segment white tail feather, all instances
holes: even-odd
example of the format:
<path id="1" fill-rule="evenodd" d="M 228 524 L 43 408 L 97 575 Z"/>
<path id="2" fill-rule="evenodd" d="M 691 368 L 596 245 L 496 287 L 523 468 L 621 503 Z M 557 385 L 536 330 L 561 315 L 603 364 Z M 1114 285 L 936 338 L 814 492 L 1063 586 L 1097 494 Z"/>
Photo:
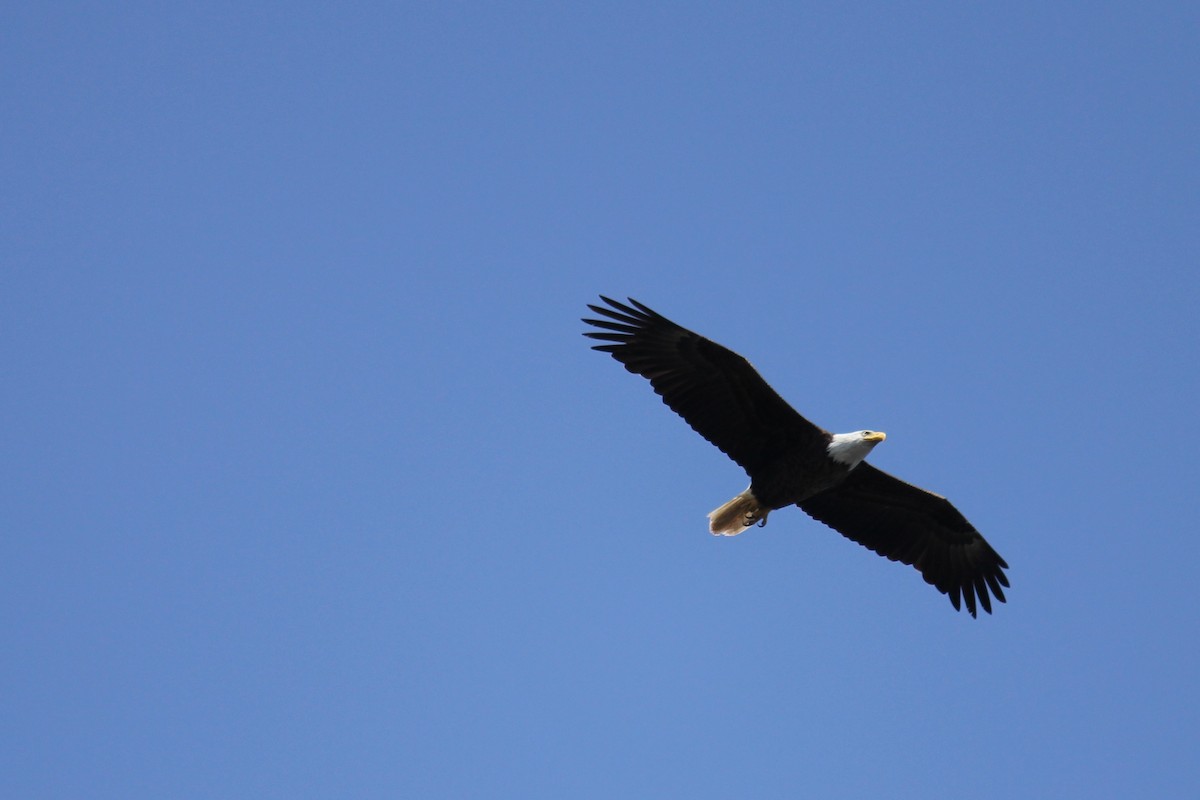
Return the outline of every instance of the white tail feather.
<path id="1" fill-rule="evenodd" d="M 707 515 L 710 521 L 710 532 L 715 535 L 734 536 L 758 522 L 766 520 L 770 509 L 762 509 L 754 495 L 747 489 Z"/>

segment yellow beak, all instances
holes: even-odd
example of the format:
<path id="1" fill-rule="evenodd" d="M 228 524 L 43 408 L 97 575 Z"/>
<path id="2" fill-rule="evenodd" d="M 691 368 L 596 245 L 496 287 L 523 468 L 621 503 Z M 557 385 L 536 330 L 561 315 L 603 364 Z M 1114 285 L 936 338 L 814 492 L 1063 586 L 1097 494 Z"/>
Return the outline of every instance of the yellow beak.
<path id="1" fill-rule="evenodd" d="M 886 440 L 886 433 L 878 431 L 874 431 L 864 435 L 864 439 L 865 441 L 877 443 Z"/>

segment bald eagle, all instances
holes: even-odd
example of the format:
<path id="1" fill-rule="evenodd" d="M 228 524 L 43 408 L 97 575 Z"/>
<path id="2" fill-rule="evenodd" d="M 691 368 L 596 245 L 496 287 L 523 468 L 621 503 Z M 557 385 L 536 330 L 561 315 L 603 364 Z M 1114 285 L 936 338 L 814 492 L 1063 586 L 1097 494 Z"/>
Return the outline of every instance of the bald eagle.
<path id="1" fill-rule="evenodd" d="M 886 558 L 914 566 L 927 582 L 948 596 L 956 611 L 964 604 L 974 618 L 978 605 L 991 614 L 991 595 L 1003 603 L 1007 564 L 946 498 L 911 485 L 871 466 L 863 460 L 886 435 L 869 429 L 835 435 L 811 423 L 784 401 L 743 357 L 671 321 L 631 298 L 628 305 L 600 296 L 608 307 L 588 304 L 591 310 L 607 319 L 582 319 L 597 329 L 583 335 L 603 342 L 592 349 L 609 353 L 629 371 L 647 378 L 665 403 L 701 435 L 747 471 L 751 482 L 747 489 L 709 514 L 711 534 L 733 536 L 756 524 L 764 526 L 771 511 L 795 504 L 815 519 Z"/>

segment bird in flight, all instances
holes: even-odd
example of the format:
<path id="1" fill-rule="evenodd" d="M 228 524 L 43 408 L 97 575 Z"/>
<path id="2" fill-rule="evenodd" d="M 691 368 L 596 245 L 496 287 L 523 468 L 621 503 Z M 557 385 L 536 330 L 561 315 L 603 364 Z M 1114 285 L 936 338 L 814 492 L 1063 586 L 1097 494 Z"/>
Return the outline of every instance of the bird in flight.
<path id="1" fill-rule="evenodd" d="M 756 524 L 764 526 L 771 511 L 795 504 L 815 519 L 882 556 L 915 567 L 926 581 L 947 596 L 957 611 L 963 604 L 974 618 L 978 607 L 991 614 L 993 597 L 1003 603 L 1007 564 L 949 500 L 878 470 L 864 460 L 886 437 L 881 431 L 867 430 L 834 434 L 811 423 L 784 401 L 742 356 L 671 321 L 630 297 L 628 305 L 602 296 L 605 306 L 588 304 L 601 317 L 582 320 L 596 329 L 583 334 L 602 343 L 592 348 L 610 354 L 628 370 L 647 379 L 666 404 L 702 436 L 746 470 L 751 482 L 747 489 L 708 515 L 712 534 L 733 536 Z"/>

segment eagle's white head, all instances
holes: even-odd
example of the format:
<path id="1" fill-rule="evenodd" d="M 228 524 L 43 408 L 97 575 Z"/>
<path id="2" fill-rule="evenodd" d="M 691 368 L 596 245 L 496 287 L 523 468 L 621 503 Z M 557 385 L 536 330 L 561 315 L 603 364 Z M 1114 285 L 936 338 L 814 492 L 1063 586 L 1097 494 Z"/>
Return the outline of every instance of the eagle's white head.
<path id="1" fill-rule="evenodd" d="M 847 465 L 852 469 L 865 459 L 876 445 L 886 439 L 886 434 L 879 431 L 861 430 L 849 433 L 832 434 L 832 439 L 827 448 L 829 456 L 835 461 Z"/>

